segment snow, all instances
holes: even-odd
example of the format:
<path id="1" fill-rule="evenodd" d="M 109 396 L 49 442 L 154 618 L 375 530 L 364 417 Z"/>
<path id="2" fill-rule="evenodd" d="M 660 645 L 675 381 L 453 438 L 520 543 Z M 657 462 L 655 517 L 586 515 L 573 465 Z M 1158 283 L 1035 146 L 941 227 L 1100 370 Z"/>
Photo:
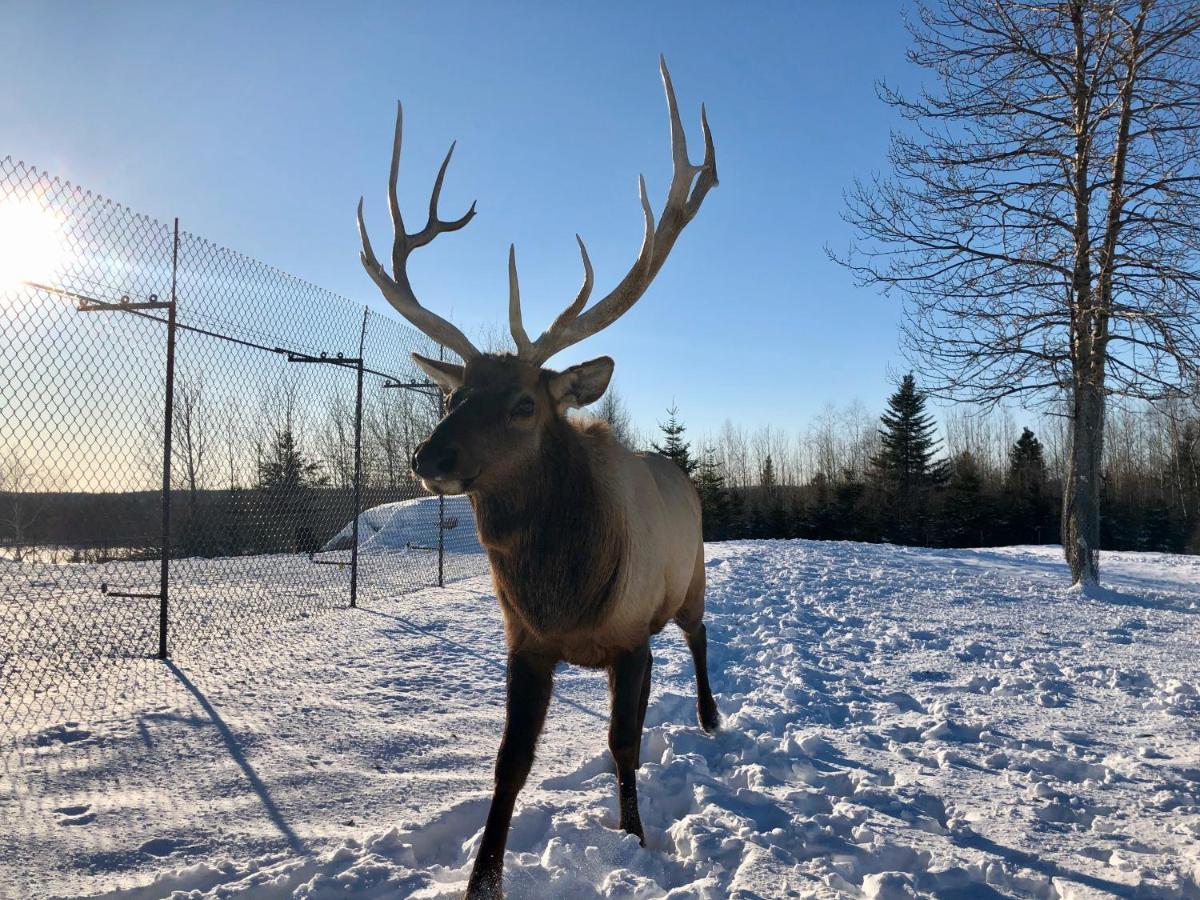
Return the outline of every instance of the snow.
<path id="1" fill-rule="evenodd" d="M 648 847 L 619 832 L 606 741 L 606 683 L 602 673 L 562 668 L 536 766 L 518 805 L 505 864 L 509 897 L 1067 897 L 1200 895 L 1200 699 L 1195 662 L 1200 635 L 1200 557 L 1110 553 L 1104 556 L 1104 591 L 1070 592 L 1057 547 L 952 551 L 798 541 L 708 545 L 710 662 L 724 729 L 712 738 L 696 726 L 690 658 L 673 627 L 654 640 L 656 671 L 638 782 Z M 13 897 L 72 896 L 227 898 L 460 897 L 486 812 L 491 766 L 503 719 L 503 636 L 487 579 L 472 579 L 282 626 L 272 634 L 197 649 L 168 665 L 136 659 L 91 675 L 104 703 L 77 700 L 66 715 L 45 713 L 0 760 L 0 894 Z"/>
<path id="2" fill-rule="evenodd" d="M 380 552 L 410 549 L 414 547 L 436 547 L 438 540 L 438 497 L 420 497 L 415 499 L 378 505 L 361 513 L 359 517 L 359 552 Z M 473 509 L 467 495 L 444 497 L 443 521 L 446 544 L 461 553 L 484 553 L 475 532 Z M 347 550 L 354 544 L 351 522 L 324 545 L 320 552 Z"/>

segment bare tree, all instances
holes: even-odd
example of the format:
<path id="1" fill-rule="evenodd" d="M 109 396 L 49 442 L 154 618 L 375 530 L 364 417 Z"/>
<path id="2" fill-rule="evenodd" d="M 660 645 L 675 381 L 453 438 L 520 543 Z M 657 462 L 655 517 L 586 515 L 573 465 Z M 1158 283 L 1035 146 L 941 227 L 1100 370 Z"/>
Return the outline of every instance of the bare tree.
<path id="1" fill-rule="evenodd" d="M 24 556 L 28 532 L 42 512 L 43 505 L 34 491 L 38 479 L 35 471 L 26 457 L 18 452 L 9 452 L 0 462 L 0 493 L 3 499 L 0 509 L 0 524 L 4 529 L 11 544 L 14 559 L 20 561 Z"/>
<path id="2" fill-rule="evenodd" d="M 344 391 L 331 391 L 325 406 L 325 417 L 320 427 L 318 442 L 320 454 L 324 461 L 326 470 L 331 474 L 331 481 L 338 488 L 348 491 L 353 488 L 355 447 L 354 408 Z"/>
<path id="3" fill-rule="evenodd" d="M 626 403 L 615 387 L 611 385 L 599 401 L 587 411 L 591 414 L 607 423 L 615 439 L 629 449 L 635 449 L 635 437 L 630 414 Z"/>
<path id="4" fill-rule="evenodd" d="M 172 450 L 174 462 L 181 470 L 188 493 L 189 503 L 194 513 L 198 491 L 204 487 L 209 458 L 211 432 L 203 376 L 182 375 L 176 385 L 173 409 Z"/>
<path id="5" fill-rule="evenodd" d="M 1200 356 L 1200 165 L 1200 65 L 1197 50 L 1200 6 L 1187 0 L 947 0 L 937 7 L 920 5 L 912 22 L 910 60 L 932 73 L 936 86 L 913 96 L 881 84 L 880 96 L 912 126 L 908 133 L 893 135 L 889 156 L 893 177 L 856 183 L 848 195 L 846 217 L 863 240 L 840 258 L 863 283 L 901 291 L 908 301 L 902 340 L 933 395 L 992 403 L 1017 394 L 1030 403 L 1066 398 L 1070 427 L 1063 501 L 1063 543 L 1074 583 L 1094 584 L 1098 577 L 1100 479 L 1106 398 L 1112 394 L 1155 399 L 1171 396 L 1196 370 Z"/>
<path id="6" fill-rule="evenodd" d="M 246 485 L 244 479 L 247 462 L 247 453 L 244 441 L 246 427 L 241 406 L 237 398 L 231 395 L 224 400 L 220 407 L 219 420 L 221 434 L 222 464 L 225 487 L 229 492 L 233 492 Z"/>

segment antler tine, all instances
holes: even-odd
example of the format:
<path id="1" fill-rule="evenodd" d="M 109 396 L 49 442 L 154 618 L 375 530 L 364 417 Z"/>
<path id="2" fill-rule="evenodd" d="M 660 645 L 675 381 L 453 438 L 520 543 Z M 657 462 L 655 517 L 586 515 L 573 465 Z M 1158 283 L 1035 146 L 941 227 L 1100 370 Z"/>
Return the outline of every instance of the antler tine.
<path id="1" fill-rule="evenodd" d="M 523 325 L 520 300 L 518 278 L 515 257 L 515 244 L 510 244 L 510 249 L 508 263 L 509 285 L 509 318 L 510 330 L 518 351 L 518 356 L 528 356 L 533 346 Z"/>
<path id="2" fill-rule="evenodd" d="M 416 235 L 412 236 L 412 247 L 423 246 L 433 240 L 438 234 L 456 231 L 464 227 L 476 214 L 476 201 L 473 201 L 467 213 L 458 219 L 450 221 L 442 221 L 438 215 L 438 204 L 445 175 L 456 145 L 456 140 L 451 145 L 439 169 L 431 195 L 428 220 L 424 229 Z"/>
<path id="3" fill-rule="evenodd" d="M 427 244 L 440 233 L 457 230 L 465 226 L 475 214 L 474 202 L 463 218 L 450 222 L 442 222 L 437 215 L 437 204 L 445 174 L 454 148 L 453 143 L 439 170 L 431 196 L 429 220 L 423 230 L 415 234 L 407 234 L 398 201 L 397 185 L 402 144 L 403 118 L 402 105 L 398 102 L 388 186 L 388 200 L 394 231 L 392 258 L 393 275 L 389 278 L 375 255 L 364 222 L 362 197 L 358 202 L 357 217 L 362 247 L 360 258 L 364 268 L 392 306 L 427 336 L 450 349 L 466 360 L 479 356 L 480 352 L 456 326 L 422 306 L 413 292 L 406 268 L 408 258 L 412 250 Z"/>
<path id="4" fill-rule="evenodd" d="M 576 239 L 580 249 L 584 272 L 584 281 L 575 299 L 554 321 L 548 331 L 553 333 L 568 324 L 576 318 L 585 306 L 594 285 L 594 272 L 585 245 L 580 236 L 576 233 Z"/>
<path id="5" fill-rule="evenodd" d="M 708 191 L 717 184 L 715 149 L 705 109 L 701 106 L 701 121 L 705 146 L 704 161 L 697 166 L 690 163 L 686 141 L 672 82 L 664 57 L 660 56 L 660 71 L 668 106 L 673 171 L 665 205 L 656 226 L 643 179 L 639 175 L 639 195 L 645 219 L 645 236 L 636 261 L 617 286 L 588 310 L 582 311 L 590 290 L 591 272 L 585 250 L 586 288 L 534 344 L 529 357 L 540 364 L 560 351 L 605 328 L 626 312 L 644 293 L 664 263 L 681 231 L 697 213 Z"/>
<path id="6" fill-rule="evenodd" d="M 716 165 L 715 146 L 707 117 L 705 104 L 701 103 L 701 122 L 705 148 L 704 158 L 700 168 L 700 174 L 691 195 L 688 200 L 687 209 L 688 220 L 694 217 L 708 191 L 719 184 Z"/>
<path id="7" fill-rule="evenodd" d="M 397 100 L 395 125 L 389 171 L 388 192 L 389 211 L 392 219 L 394 237 L 392 256 L 393 272 L 399 272 L 404 268 L 409 248 L 406 239 L 406 231 L 399 203 L 397 187 L 402 144 L 403 120 L 402 102 Z"/>
<path id="8" fill-rule="evenodd" d="M 671 78 L 665 62 L 665 56 L 660 54 L 659 66 L 668 105 L 673 172 L 664 213 L 679 206 L 681 200 L 685 200 L 693 178 L 699 168 L 691 165 L 688 154 L 686 133 L 683 127 Z"/>

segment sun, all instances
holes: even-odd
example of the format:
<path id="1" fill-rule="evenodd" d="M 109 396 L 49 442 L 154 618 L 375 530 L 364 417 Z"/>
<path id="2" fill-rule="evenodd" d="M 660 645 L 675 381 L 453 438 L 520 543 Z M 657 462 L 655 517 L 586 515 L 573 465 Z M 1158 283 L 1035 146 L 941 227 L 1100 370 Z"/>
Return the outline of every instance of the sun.
<path id="1" fill-rule="evenodd" d="M 28 282 L 47 282 L 61 263 L 63 253 L 63 238 L 59 222 L 54 215 L 32 199 L 0 199 L 0 292 L 13 290 Z"/>

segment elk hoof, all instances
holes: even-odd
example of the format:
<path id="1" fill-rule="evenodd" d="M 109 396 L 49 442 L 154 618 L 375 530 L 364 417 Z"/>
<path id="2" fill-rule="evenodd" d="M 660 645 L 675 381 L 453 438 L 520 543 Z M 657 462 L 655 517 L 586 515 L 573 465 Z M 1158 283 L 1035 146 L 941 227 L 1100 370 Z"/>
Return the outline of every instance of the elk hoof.
<path id="1" fill-rule="evenodd" d="M 620 825 L 621 830 L 638 838 L 641 846 L 645 848 L 646 842 L 643 827 L 640 818 L 636 818 L 631 821 L 622 821 Z"/>
<path id="2" fill-rule="evenodd" d="M 720 724 L 720 717 L 715 702 L 705 703 L 701 700 L 697 705 L 697 709 L 699 722 L 704 731 L 710 734 L 714 734 L 719 730 Z"/>
<path id="3" fill-rule="evenodd" d="M 503 900 L 502 879 L 502 873 L 496 872 L 480 876 L 472 875 L 463 900 Z"/>

